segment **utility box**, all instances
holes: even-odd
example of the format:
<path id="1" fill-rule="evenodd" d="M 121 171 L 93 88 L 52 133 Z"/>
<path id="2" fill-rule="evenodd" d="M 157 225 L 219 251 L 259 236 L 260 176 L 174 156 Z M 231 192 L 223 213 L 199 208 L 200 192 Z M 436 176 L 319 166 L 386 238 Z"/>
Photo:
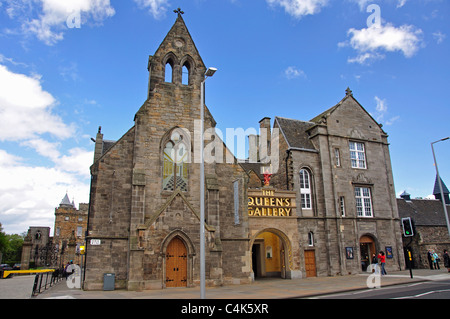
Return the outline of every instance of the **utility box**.
<path id="1" fill-rule="evenodd" d="M 106 291 L 113 291 L 115 288 L 115 274 L 113 273 L 104 273 L 103 286 L 103 290 Z"/>

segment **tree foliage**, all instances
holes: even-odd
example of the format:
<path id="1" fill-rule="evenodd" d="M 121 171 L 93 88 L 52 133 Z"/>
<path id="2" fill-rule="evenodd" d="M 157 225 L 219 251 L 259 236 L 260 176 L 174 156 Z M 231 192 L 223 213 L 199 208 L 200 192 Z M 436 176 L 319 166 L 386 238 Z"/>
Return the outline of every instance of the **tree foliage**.
<path id="1" fill-rule="evenodd" d="M 4 232 L 2 227 L 0 223 L 0 251 L 2 254 L 2 263 L 4 263 L 12 265 L 16 263 L 20 263 L 21 259 L 22 248 L 24 239 L 23 233 L 22 235 L 14 234 L 9 235 L 4 233 Z"/>

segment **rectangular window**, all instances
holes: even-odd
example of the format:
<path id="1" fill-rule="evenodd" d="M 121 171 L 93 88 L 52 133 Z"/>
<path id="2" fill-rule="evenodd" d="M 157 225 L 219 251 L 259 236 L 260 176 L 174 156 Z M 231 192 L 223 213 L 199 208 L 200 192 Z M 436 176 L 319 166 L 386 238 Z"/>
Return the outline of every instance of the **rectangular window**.
<path id="1" fill-rule="evenodd" d="M 302 208 L 305 209 L 311 209 L 311 199 L 310 194 L 301 194 L 301 200 Z"/>
<path id="2" fill-rule="evenodd" d="M 311 200 L 311 190 L 310 179 L 310 175 L 308 171 L 304 169 L 300 170 L 300 186 L 301 204 L 303 209 L 312 209 Z"/>
<path id="3" fill-rule="evenodd" d="M 77 237 L 81 237 L 82 235 L 82 226 L 77 226 Z"/>
<path id="4" fill-rule="evenodd" d="M 363 143 L 355 142 L 349 142 L 350 153 L 351 163 L 352 168 L 366 169 L 366 163 L 365 148 Z"/>
<path id="5" fill-rule="evenodd" d="M 361 187 L 355 187 L 355 195 L 357 212 L 357 216 L 360 217 L 372 217 L 373 215 L 372 210 L 371 195 L 370 190 L 369 188 Z"/>
<path id="6" fill-rule="evenodd" d="M 344 196 L 340 196 L 339 199 L 339 206 L 340 212 L 342 217 L 345 217 L 345 200 Z"/>
<path id="7" fill-rule="evenodd" d="M 337 147 L 334 151 L 335 151 L 335 163 L 336 167 L 340 167 L 341 166 L 340 159 L 340 151 Z"/>

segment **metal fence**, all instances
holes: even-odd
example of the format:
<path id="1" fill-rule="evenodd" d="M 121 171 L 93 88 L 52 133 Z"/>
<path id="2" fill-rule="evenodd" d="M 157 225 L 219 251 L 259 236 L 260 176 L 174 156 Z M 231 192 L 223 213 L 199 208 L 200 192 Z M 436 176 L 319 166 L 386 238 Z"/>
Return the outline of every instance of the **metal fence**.
<path id="1" fill-rule="evenodd" d="M 60 281 L 63 277 L 63 273 L 57 270 L 55 271 L 54 271 L 36 274 L 32 292 L 32 297 L 37 295 L 42 292 L 48 289 Z"/>

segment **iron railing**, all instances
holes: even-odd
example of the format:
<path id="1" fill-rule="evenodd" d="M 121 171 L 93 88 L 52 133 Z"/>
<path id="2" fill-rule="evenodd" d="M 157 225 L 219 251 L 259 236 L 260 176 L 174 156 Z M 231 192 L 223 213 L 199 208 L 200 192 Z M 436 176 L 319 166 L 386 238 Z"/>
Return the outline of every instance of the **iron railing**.
<path id="1" fill-rule="evenodd" d="M 33 297 L 38 295 L 40 293 L 48 289 L 60 281 L 63 277 L 63 273 L 58 270 L 54 271 L 52 271 L 36 274 L 32 292 L 31 296 Z"/>

